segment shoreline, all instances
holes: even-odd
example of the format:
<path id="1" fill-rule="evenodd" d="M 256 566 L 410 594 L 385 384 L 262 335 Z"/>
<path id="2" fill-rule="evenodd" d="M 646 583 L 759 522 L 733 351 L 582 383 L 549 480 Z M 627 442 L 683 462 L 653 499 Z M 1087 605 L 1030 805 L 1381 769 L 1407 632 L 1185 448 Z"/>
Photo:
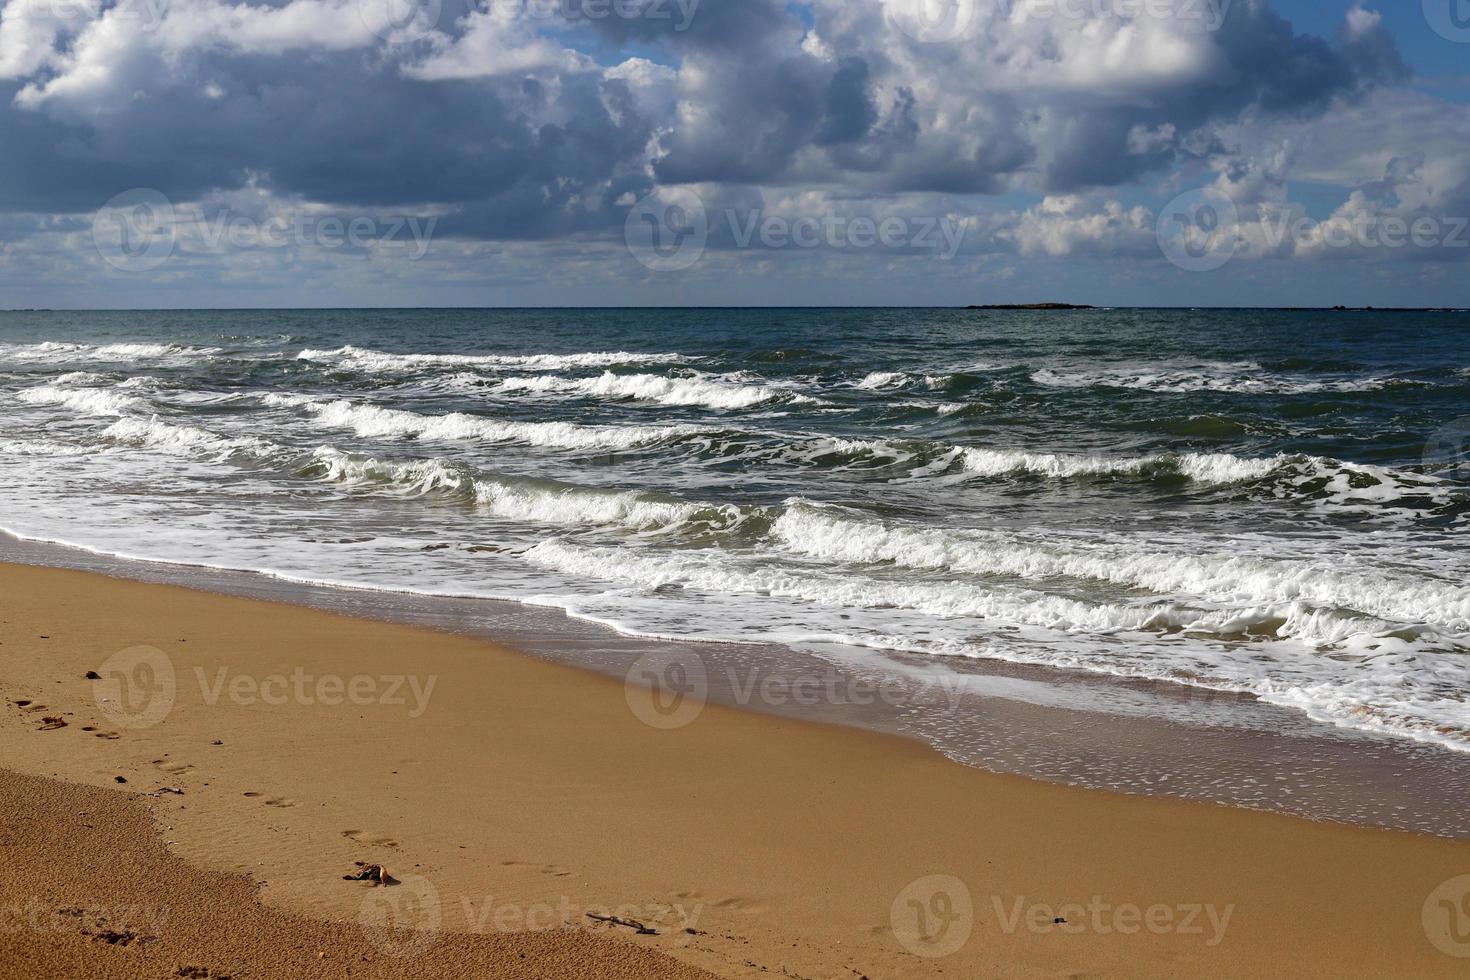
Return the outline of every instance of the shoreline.
<path id="1" fill-rule="evenodd" d="M 821 722 L 915 739 L 968 766 L 1064 785 L 1137 795 L 1195 800 L 1355 826 L 1378 827 L 1469 840 L 1470 755 L 1437 745 L 1318 723 L 1298 711 L 1260 702 L 1251 695 L 1000 660 L 944 658 L 854 647 L 800 648 L 631 635 L 553 607 L 500 599 L 467 598 L 309 583 L 276 575 L 125 557 L 0 532 L 0 562 L 89 571 L 128 581 L 168 585 L 476 637 L 533 657 L 622 680 L 648 667 L 698 679 L 700 700 L 778 717 Z"/>
<path id="2" fill-rule="evenodd" d="M 1429 929 L 1444 889 L 1470 869 L 1470 844 L 1431 837 L 1343 826 L 1199 803 L 1083 790 L 961 766 L 917 741 L 708 704 L 682 727 L 654 727 L 667 710 L 611 679 L 472 638 L 292 606 L 67 570 L 0 564 L 4 595 L 0 730 L 9 767 L 22 774 L 137 794 L 171 852 L 203 872 L 251 876 L 267 910 L 361 924 L 367 898 L 389 901 L 394 918 L 456 934 L 533 935 L 555 947 L 609 936 L 725 977 L 780 971 L 810 977 L 1039 976 L 1063 971 L 1142 976 L 1458 976 L 1470 950 Z M 391 943 L 405 974 L 429 975 L 441 933 Z M 359 861 L 384 865 L 402 884 L 381 891 L 341 879 Z M 65 897 L 31 873 L 3 885 L 7 902 Z M 134 948 L 73 938 L 97 964 Z M 646 923 L 658 936 L 586 919 L 595 910 Z M 0 950 L 24 951 L 40 941 L 24 932 L 0 936 Z M 919 932 L 917 915 L 945 926 Z M 168 930 L 148 950 L 169 951 Z M 322 976 L 348 964 L 328 957 Z M 576 936 L 543 931 L 570 924 Z"/>

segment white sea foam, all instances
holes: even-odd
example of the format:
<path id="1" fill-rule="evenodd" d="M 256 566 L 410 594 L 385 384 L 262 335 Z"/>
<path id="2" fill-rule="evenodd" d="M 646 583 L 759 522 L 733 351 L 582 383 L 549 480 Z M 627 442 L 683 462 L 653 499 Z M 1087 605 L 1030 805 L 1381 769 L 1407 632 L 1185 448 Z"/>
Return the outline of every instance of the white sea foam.
<path id="1" fill-rule="evenodd" d="M 304 407 L 324 427 L 347 429 L 364 438 L 417 438 L 429 440 L 507 442 L 557 449 L 617 451 L 653 445 L 700 431 L 694 426 L 589 426 L 566 422 L 527 422 L 498 420 L 462 413 L 432 416 L 343 400 L 321 401 L 305 396 L 273 393 L 265 397 L 266 404 L 287 407 Z"/>
<path id="2" fill-rule="evenodd" d="M 566 354 L 496 355 L 392 353 L 356 347 L 349 345 L 330 350 L 304 349 L 298 353 L 297 359 L 338 365 L 369 372 L 409 371 L 438 367 L 464 367 L 503 368 L 550 371 L 629 364 L 671 364 L 686 363 L 695 359 L 677 353 L 589 352 Z"/>
<path id="3" fill-rule="evenodd" d="M 64 342 L 45 342 L 36 344 L 16 344 L 0 345 L 0 360 L 21 363 L 110 362 L 122 363 L 153 360 L 208 357 L 221 353 L 220 348 L 199 348 L 173 344 L 137 343 L 88 344 Z"/>
<path id="4" fill-rule="evenodd" d="M 1039 369 L 1031 374 L 1032 381 L 1045 386 L 1066 388 L 1105 387 L 1175 393 L 1206 391 L 1237 393 L 1294 394 L 1321 392 L 1360 392 L 1377 390 L 1399 382 L 1386 378 L 1375 377 L 1326 379 L 1270 373 L 1253 361 L 1233 364 L 1168 365 L 1132 364 L 1081 370 Z"/>
<path id="5" fill-rule="evenodd" d="M 1091 476 L 1133 475 L 1151 471 L 1170 471 L 1200 483 L 1227 484 L 1261 479 L 1279 468 L 1284 458 L 1247 459 L 1227 454 L 1198 454 L 1194 453 L 1142 456 L 1071 455 L 965 447 L 962 458 L 964 469 L 968 472 L 984 476 L 998 476 L 1024 473 L 1056 478 Z"/>
<path id="6" fill-rule="evenodd" d="M 201 453 L 223 458 L 238 454 L 247 454 L 265 459 L 285 451 L 283 447 L 265 440 L 251 437 L 234 438 L 222 436 L 193 426 L 171 424 L 156 419 L 122 418 L 101 432 L 102 438 L 124 445 L 192 454 Z"/>
<path id="7" fill-rule="evenodd" d="M 797 500 L 790 501 L 772 527 L 772 535 L 789 551 L 823 559 L 985 575 L 1007 575 L 1037 581 L 1060 578 L 1087 579 L 1146 589 L 1161 595 L 1193 595 L 1213 602 L 1273 606 L 1300 601 L 1314 607 L 1336 607 L 1403 624 L 1432 624 L 1448 630 L 1470 631 L 1470 585 L 1377 570 L 1351 571 L 1334 562 L 1275 561 L 1243 556 L 1173 553 L 1144 548 L 1134 550 L 1108 545 L 1088 547 L 1032 536 L 972 529 L 935 529 L 859 518 L 835 507 Z M 1297 632 L 1281 633 L 1314 644 L 1337 643 L 1345 637 L 1333 628 L 1323 633 L 1312 620 L 1299 620 Z"/>
<path id="8" fill-rule="evenodd" d="M 944 618 L 967 617 L 1069 632 L 1111 633 L 1177 630 L 1199 634 L 1242 636 L 1263 627 L 1304 629 L 1310 620 L 1320 626 L 1334 614 L 1293 603 L 1244 609 L 1208 610 L 1167 602 L 1147 604 L 1092 603 L 1043 592 L 988 585 L 973 581 L 925 582 L 882 580 L 844 569 L 812 570 L 759 561 L 738 561 L 722 549 L 652 553 L 644 550 L 588 547 L 551 538 L 532 548 L 526 559 L 578 575 L 634 583 L 648 589 L 673 584 L 716 592 L 785 597 L 840 607 L 875 609 L 898 607 Z M 1344 637 L 1366 631 L 1362 620 L 1331 625 L 1331 632 Z"/>
<path id="9" fill-rule="evenodd" d="M 881 372 L 871 372 L 854 384 L 856 388 L 868 390 L 888 389 L 901 387 L 911 382 L 911 376 L 903 372 L 895 371 L 883 371 Z"/>
<path id="10" fill-rule="evenodd" d="M 494 517 L 532 524 L 593 526 L 651 530 L 702 520 L 715 525 L 731 525 L 745 516 L 733 506 L 710 506 L 651 493 L 575 486 L 554 481 L 496 477 L 436 459 L 391 461 L 349 454 L 330 447 L 320 447 L 312 454 L 320 472 L 309 472 L 317 478 L 359 488 L 388 488 L 408 496 L 440 492 L 469 497 Z"/>
<path id="11" fill-rule="evenodd" d="M 144 408 L 144 403 L 138 398 L 121 394 L 114 390 L 98 388 L 77 388 L 48 384 L 21 390 L 16 396 L 19 401 L 33 405 L 48 405 L 62 407 L 80 415 L 95 416 L 119 416 Z"/>
<path id="12" fill-rule="evenodd" d="M 736 383 L 706 378 L 674 378 L 648 374 L 622 375 L 606 372 L 596 378 L 568 378 L 544 375 L 539 376 L 507 378 L 496 386 L 498 391 L 557 395 L 574 397 L 649 401 L 671 406 L 698 406 L 726 410 L 744 409 L 770 403 L 819 404 L 820 400 L 775 386 Z"/>
<path id="13" fill-rule="evenodd" d="M 1419 739 L 1459 750 L 1470 750 L 1470 734 L 1460 693 L 1470 687 L 1470 665 L 1461 646 L 1435 652 L 1401 638 L 1392 625 L 1347 611 L 1318 608 L 1302 601 L 1202 609 L 1194 599 L 1086 602 L 1055 594 L 966 580 L 880 577 L 860 570 L 790 564 L 713 549 L 660 553 L 644 549 L 595 547 L 549 538 L 524 556 L 536 566 L 667 595 L 672 588 L 691 609 L 725 608 L 733 601 L 732 622 L 756 615 L 786 641 L 823 640 L 1059 666 L 1250 693 L 1266 701 L 1299 709 L 1320 722 Z M 1277 642 L 1281 638 L 1334 638 L 1352 656 L 1327 658 L 1306 645 Z M 813 605 L 835 611 L 818 615 L 807 612 Z M 749 639 L 736 630 L 731 639 Z"/>
<path id="14" fill-rule="evenodd" d="M 83 456 L 92 451 L 86 447 L 46 441 L 30 440 L 0 440 L 0 453 L 17 456 L 52 457 Z"/>

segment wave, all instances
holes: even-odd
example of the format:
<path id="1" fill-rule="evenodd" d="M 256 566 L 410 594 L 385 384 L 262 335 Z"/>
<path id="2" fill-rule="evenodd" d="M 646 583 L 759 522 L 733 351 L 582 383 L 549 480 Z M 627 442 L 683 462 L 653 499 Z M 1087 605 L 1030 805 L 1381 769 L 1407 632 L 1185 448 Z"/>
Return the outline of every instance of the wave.
<path id="1" fill-rule="evenodd" d="M 301 475 L 360 489 L 389 489 L 404 495 L 442 494 L 473 502 L 493 517 L 544 525 L 571 525 L 651 531 L 679 527 L 731 528 L 749 516 L 736 506 L 702 504 L 652 492 L 585 487 L 556 481 L 494 475 L 438 459 L 393 461 L 346 453 L 331 447 L 320 447 L 312 452 L 312 462 L 301 469 Z"/>
<path id="2" fill-rule="evenodd" d="M 1198 688 L 1241 692 L 1300 710 L 1321 722 L 1431 742 L 1460 751 L 1470 750 L 1470 726 L 1465 725 L 1463 695 L 1470 678 L 1462 647 L 1437 653 L 1408 646 L 1391 625 L 1367 619 L 1350 610 L 1327 610 L 1297 600 L 1230 609 L 1201 609 L 1186 601 L 1086 602 L 1052 594 L 967 581 L 894 580 L 851 570 L 794 567 L 708 548 L 661 554 L 638 549 L 586 546 L 555 538 L 539 543 L 524 555 L 532 564 L 572 575 L 638 588 L 698 611 L 720 600 L 759 603 L 752 611 L 786 642 L 825 641 L 1000 660 L 1173 682 Z M 1352 657 L 1327 658 L 1308 647 L 1290 648 L 1273 642 L 1268 669 L 1240 646 L 1278 636 L 1337 636 L 1358 641 Z M 814 616 L 802 611 L 814 606 L 847 611 Z"/>
<path id="3" fill-rule="evenodd" d="M 744 409 L 772 403 L 797 404 L 822 404 L 821 400 L 773 386 L 734 383 L 697 378 L 674 378 L 648 374 L 620 375 L 605 371 L 600 377 L 578 379 L 544 376 L 504 379 L 495 386 L 497 391 L 557 395 L 575 397 L 649 401 L 671 406 L 698 406 L 725 410 Z"/>
<path id="4" fill-rule="evenodd" d="M 342 400 L 320 401 L 308 397 L 272 393 L 264 397 L 266 405 L 305 408 L 322 427 L 347 429 L 364 438 L 414 438 L 449 441 L 511 442 L 547 448 L 582 450 L 625 450 L 652 446 L 702 431 L 695 426 L 590 426 L 567 422 L 525 422 L 497 420 L 461 413 L 433 416 Z"/>
<path id="5" fill-rule="evenodd" d="M 16 344 L 0 345 L 0 360 L 24 363 L 62 363 L 70 361 L 128 362 L 176 358 L 208 357 L 223 353 L 220 348 L 201 348 L 165 343 L 133 343 L 87 344 L 49 341 L 35 344 L 21 345 Z"/>
<path id="6" fill-rule="evenodd" d="M 253 437 L 226 437 L 192 426 L 170 424 L 154 419 L 123 418 L 112 424 L 100 434 L 102 439 L 122 445 L 194 453 L 201 451 L 220 460 L 238 454 L 248 454 L 265 460 L 288 452 L 283 446 Z"/>
<path id="7" fill-rule="evenodd" d="M 636 549 L 584 546 L 552 538 L 533 547 L 525 556 L 531 562 L 582 576 L 628 582 L 653 590 L 671 584 L 718 592 L 789 598 L 848 608 L 902 608 L 944 618 L 966 617 L 1068 632 L 1181 632 L 1243 638 L 1253 634 L 1290 635 L 1305 633 L 1341 639 L 1364 632 L 1366 627 L 1385 630 L 1387 623 L 1342 618 L 1339 614 L 1292 602 L 1243 609 L 1209 610 L 1174 602 L 1096 603 L 1038 591 L 984 584 L 976 581 L 923 582 L 880 580 L 845 569 L 819 570 L 787 567 L 759 558 L 740 558 L 723 549 L 650 553 Z"/>
<path id="8" fill-rule="evenodd" d="M 912 381 L 912 377 L 904 372 L 894 371 L 870 372 L 865 377 L 854 383 L 855 388 L 867 390 L 874 390 L 903 387 Z"/>
<path id="9" fill-rule="evenodd" d="M 820 559 L 980 575 L 1006 575 L 1033 581 L 1053 579 L 1091 580 L 1147 590 L 1162 595 L 1186 594 L 1219 603 L 1277 606 L 1286 602 L 1301 602 L 1317 608 L 1337 607 L 1405 625 L 1430 625 L 1461 632 L 1470 630 L 1470 587 L 1432 579 L 1413 579 L 1387 571 L 1348 572 L 1333 564 L 1266 559 L 1242 556 L 1184 554 L 1101 545 L 1089 547 L 1059 543 L 1042 537 L 973 529 L 939 529 L 891 523 L 855 515 L 833 506 L 796 499 L 788 502 L 771 526 L 771 536 L 790 552 Z M 1277 634 L 1316 644 L 1340 643 L 1349 636 L 1319 622 L 1299 619 L 1290 631 Z"/>
<path id="10" fill-rule="evenodd" d="M 1326 379 L 1268 373 L 1253 361 L 1236 364 L 1209 364 L 1186 367 L 1162 365 L 1124 365 L 1106 369 L 1064 372 L 1043 368 L 1031 373 L 1032 382 L 1048 387 L 1069 388 L 1103 387 L 1152 391 L 1164 393 L 1182 393 L 1206 391 L 1227 393 L 1298 394 L 1322 392 L 1366 392 L 1403 384 L 1424 384 L 1424 382 L 1379 377 Z"/>
<path id="11" fill-rule="evenodd" d="M 729 529 L 749 519 L 753 513 L 733 505 L 705 504 L 655 492 L 589 487 L 550 480 L 507 476 L 485 472 L 456 462 L 436 458 L 389 460 L 324 446 L 297 450 L 271 441 L 250 437 L 227 437 L 199 428 L 155 420 L 123 419 L 103 431 L 102 438 L 125 445 L 222 459 L 244 456 L 289 469 L 294 476 L 340 485 L 350 490 L 386 492 L 401 496 L 443 495 L 477 505 L 494 517 L 550 525 L 578 525 L 650 531 L 679 527 L 686 530 Z"/>
<path id="12" fill-rule="evenodd" d="M 21 439 L 23 440 L 0 440 L 0 454 L 19 456 L 54 457 L 80 456 L 88 454 L 91 450 L 86 447 L 60 443 Z"/>
<path id="13" fill-rule="evenodd" d="M 432 354 L 424 353 L 390 353 L 348 345 L 331 350 L 303 349 L 297 355 L 297 359 L 338 365 L 368 372 L 411 371 L 424 368 L 445 367 L 474 367 L 523 369 L 548 371 L 636 364 L 679 364 L 692 362 L 695 358 L 676 353 L 590 352 L 567 354 L 495 355 Z"/>
<path id="14" fill-rule="evenodd" d="M 141 399 L 119 393 L 113 390 L 98 388 L 75 388 L 48 384 L 21 390 L 16 396 L 19 401 L 34 405 L 52 405 L 66 408 L 78 414 L 93 416 L 119 416 L 145 408 L 145 404 Z"/>
<path id="15" fill-rule="evenodd" d="M 1283 458 L 1249 459 L 1227 454 L 1167 454 L 1131 457 L 1070 455 L 965 447 L 962 452 L 963 466 L 966 472 L 983 476 L 1027 474 L 1058 478 L 1137 475 L 1178 477 L 1201 483 L 1228 484 L 1258 480 L 1278 470 Z"/>

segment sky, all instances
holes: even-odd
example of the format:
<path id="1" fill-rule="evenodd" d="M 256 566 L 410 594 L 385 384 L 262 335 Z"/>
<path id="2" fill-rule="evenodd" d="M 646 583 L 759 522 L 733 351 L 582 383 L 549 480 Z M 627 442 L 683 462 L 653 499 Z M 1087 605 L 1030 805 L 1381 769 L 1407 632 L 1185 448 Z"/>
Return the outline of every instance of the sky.
<path id="1" fill-rule="evenodd" d="M 647 0 L 0 0 L 0 308 L 150 308 L 428 306 L 954 305 L 1056 301 L 1139 306 L 1470 306 L 1470 0 Z"/>

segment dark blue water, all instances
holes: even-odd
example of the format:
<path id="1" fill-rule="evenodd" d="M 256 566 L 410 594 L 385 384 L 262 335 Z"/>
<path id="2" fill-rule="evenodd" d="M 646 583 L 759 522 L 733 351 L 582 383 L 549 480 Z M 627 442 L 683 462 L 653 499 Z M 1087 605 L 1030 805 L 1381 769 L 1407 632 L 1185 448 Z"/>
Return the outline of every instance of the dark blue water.
<path id="1" fill-rule="evenodd" d="M 48 312 L 0 314 L 0 525 L 20 534 L 131 557 L 251 570 L 314 582 L 551 604 L 633 634 L 892 650 L 1063 667 L 1250 694 L 1322 722 L 1470 750 L 1470 565 L 1464 546 L 1470 503 L 1470 318 L 1463 314 L 1138 310 L 1039 313 L 942 310 Z"/>

